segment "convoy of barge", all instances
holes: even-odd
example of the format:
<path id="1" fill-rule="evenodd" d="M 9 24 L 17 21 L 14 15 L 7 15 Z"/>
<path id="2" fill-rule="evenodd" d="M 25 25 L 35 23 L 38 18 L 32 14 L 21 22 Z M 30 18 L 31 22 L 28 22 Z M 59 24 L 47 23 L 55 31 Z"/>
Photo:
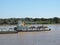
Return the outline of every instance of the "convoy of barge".
<path id="1" fill-rule="evenodd" d="M 42 26 L 36 26 L 30 25 L 26 25 L 26 22 L 24 21 L 18 21 L 17 27 L 16 27 L 13 29 L 19 32 L 30 32 L 41 31 L 50 31 L 52 29 L 50 29 L 46 26 L 40 25 Z M 32 23 L 32 22 L 31 21 L 31 23 Z"/>
<path id="2" fill-rule="evenodd" d="M 50 29 L 46 26 L 40 25 L 42 26 L 34 26 L 28 25 L 30 26 L 26 25 L 25 21 L 18 21 L 17 27 L 6 29 L 1 29 L 0 34 L 10 33 L 14 33 L 23 32 L 31 32 L 44 31 L 50 31 L 52 29 Z"/>

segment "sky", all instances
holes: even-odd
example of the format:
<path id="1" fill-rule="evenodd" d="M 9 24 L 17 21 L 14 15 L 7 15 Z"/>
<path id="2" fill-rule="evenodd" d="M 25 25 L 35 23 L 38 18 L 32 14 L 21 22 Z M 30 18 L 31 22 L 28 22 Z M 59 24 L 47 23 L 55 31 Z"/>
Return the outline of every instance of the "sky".
<path id="1" fill-rule="evenodd" d="M 56 17 L 60 17 L 60 0 L 0 0 L 0 18 L 23 18 L 27 17 L 34 18 L 49 18 Z"/>

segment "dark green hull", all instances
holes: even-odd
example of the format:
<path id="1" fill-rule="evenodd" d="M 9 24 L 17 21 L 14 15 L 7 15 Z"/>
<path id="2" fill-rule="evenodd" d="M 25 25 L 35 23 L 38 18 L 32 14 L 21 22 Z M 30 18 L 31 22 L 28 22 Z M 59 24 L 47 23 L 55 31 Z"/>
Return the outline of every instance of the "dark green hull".
<path id="1" fill-rule="evenodd" d="M 0 34 L 8 34 L 19 33 L 17 31 L 0 31 Z"/>
<path id="2" fill-rule="evenodd" d="M 49 30 L 17 30 L 17 32 L 34 32 L 45 31 L 51 31 Z"/>

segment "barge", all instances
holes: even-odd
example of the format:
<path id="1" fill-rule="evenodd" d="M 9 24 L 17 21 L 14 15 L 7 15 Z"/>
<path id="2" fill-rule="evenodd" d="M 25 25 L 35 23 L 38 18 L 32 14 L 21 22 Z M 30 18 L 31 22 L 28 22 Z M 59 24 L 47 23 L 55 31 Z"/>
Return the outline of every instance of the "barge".
<path id="1" fill-rule="evenodd" d="M 50 29 L 46 26 L 41 25 L 43 26 L 30 26 L 26 25 L 26 22 L 24 21 L 18 21 L 17 27 L 14 28 L 14 30 L 16 30 L 18 32 L 32 32 L 43 31 L 50 31 L 52 29 Z"/>
<path id="2" fill-rule="evenodd" d="M 7 34 L 18 33 L 17 31 L 12 28 L 0 28 L 0 34 Z"/>

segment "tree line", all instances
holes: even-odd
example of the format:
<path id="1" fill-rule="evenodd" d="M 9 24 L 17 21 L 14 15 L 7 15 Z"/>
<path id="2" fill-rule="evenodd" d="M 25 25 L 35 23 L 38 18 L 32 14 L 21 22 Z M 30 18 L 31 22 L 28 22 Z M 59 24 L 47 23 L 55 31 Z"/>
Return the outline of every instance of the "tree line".
<path id="1" fill-rule="evenodd" d="M 0 25 L 16 25 L 19 20 L 24 20 L 30 22 L 36 22 L 38 24 L 60 24 L 60 18 L 56 17 L 50 18 L 31 18 L 28 17 L 24 18 L 14 18 L 4 19 L 0 19 Z"/>

